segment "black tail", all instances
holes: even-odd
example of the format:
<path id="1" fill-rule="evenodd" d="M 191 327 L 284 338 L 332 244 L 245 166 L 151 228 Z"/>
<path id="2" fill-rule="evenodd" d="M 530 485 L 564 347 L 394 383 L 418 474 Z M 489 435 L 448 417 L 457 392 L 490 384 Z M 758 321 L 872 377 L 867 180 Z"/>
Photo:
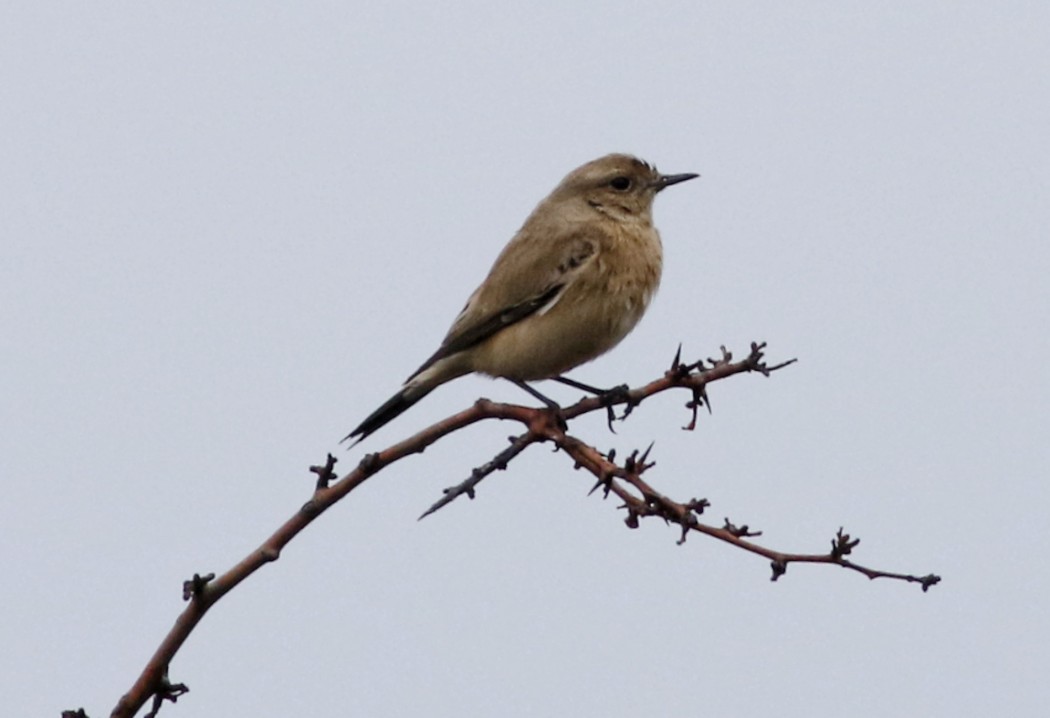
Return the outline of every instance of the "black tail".
<path id="1" fill-rule="evenodd" d="M 356 437 L 356 440 L 347 448 L 351 448 L 377 430 L 400 415 L 428 394 L 433 388 L 416 385 L 403 387 L 400 391 L 389 399 L 365 419 L 362 423 L 343 439 L 340 443 Z"/>

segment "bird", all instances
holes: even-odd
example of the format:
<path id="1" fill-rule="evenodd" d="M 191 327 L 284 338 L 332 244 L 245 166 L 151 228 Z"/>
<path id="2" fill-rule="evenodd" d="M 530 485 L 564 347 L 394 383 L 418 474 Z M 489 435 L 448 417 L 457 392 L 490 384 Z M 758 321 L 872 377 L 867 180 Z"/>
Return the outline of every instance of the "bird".
<path id="1" fill-rule="evenodd" d="M 470 372 L 509 380 L 556 409 L 557 405 L 526 383 L 550 378 L 600 394 L 598 390 L 563 376 L 566 372 L 601 355 L 616 346 L 638 323 L 658 288 L 662 270 L 662 243 L 651 218 L 654 197 L 665 188 L 700 176 L 694 173 L 661 174 L 655 167 L 631 155 L 616 153 L 597 158 L 573 170 L 541 201 L 498 256 L 484 280 L 470 296 L 436 351 L 406 380 L 400 389 L 341 440 L 355 445 L 414 405 L 437 387 Z"/>

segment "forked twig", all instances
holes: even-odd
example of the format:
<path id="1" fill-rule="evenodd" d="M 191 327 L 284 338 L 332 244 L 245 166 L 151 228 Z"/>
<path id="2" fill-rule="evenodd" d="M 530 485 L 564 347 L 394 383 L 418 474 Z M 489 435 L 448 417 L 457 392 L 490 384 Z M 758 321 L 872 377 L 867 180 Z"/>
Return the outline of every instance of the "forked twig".
<path id="1" fill-rule="evenodd" d="M 738 374 L 756 372 L 766 376 L 793 363 L 794 359 L 770 366 L 764 362 L 764 343 L 752 343 L 748 357 L 736 362 L 723 346 L 721 358 L 683 364 L 680 347 L 670 368 L 660 377 L 637 389 L 621 388 L 584 399 L 558 412 L 548 409 L 496 403 L 481 398 L 468 409 L 447 418 L 382 451 L 366 455 L 351 472 L 337 479 L 334 469 L 336 459 L 329 454 L 324 464 L 310 468 L 317 476 L 311 498 L 253 552 L 223 574 L 196 575 L 184 583 L 184 597 L 189 603 L 130 689 L 111 712 L 111 718 L 131 718 L 148 700 L 153 699 L 153 716 L 165 701 L 172 702 L 189 690 L 184 684 L 170 684 L 167 672 L 172 659 L 211 606 L 261 567 L 278 559 L 284 547 L 322 513 L 387 466 L 413 454 L 420 453 L 436 441 L 475 422 L 492 419 L 517 421 L 528 429 L 486 463 L 474 469 L 468 479 L 448 489 L 420 518 L 430 515 L 464 494 L 473 499 L 477 485 L 536 443 L 551 442 L 573 460 L 576 468 L 586 468 L 597 480 L 593 490 L 603 488 L 602 496 L 617 495 L 627 513 L 625 524 L 634 529 L 642 518 L 655 516 L 681 527 L 680 544 L 693 530 L 770 559 L 775 581 L 792 562 L 835 564 L 873 578 L 889 578 L 920 583 L 924 591 L 941 580 L 936 575 L 918 576 L 882 571 L 855 564 L 847 559 L 860 541 L 839 530 L 828 554 L 792 554 L 766 548 L 747 540 L 762 534 L 726 520 L 722 527 L 704 524 L 698 519 L 710 504 L 705 498 L 679 502 L 664 496 L 642 478 L 655 464 L 649 458 L 652 445 L 643 452 L 634 451 L 621 465 L 615 462 L 615 452 L 604 453 L 566 433 L 568 421 L 584 414 L 625 406 L 621 422 L 648 397 L 668 390 L 687 389 L 693 397 L 687 406 L 693 413 L 686 429 L 695 429 L 699 406 L 711 407 L 706 390 L 709 384 Z"/>

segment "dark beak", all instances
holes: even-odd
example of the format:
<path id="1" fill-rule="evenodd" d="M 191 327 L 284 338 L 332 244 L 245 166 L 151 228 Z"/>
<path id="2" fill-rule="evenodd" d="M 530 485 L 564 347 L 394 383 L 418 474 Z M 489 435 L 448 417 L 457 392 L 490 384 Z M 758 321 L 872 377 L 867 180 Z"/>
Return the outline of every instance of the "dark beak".
<path id="1" fill-rule="evenodd" d="M 690 180 L 699 177 L 699 175 L 695 173 L 681 173 L 683 174 L 667 175 L 661 175 L 656 182 L 656 190 L 658 192 L 669 186 Z"/>

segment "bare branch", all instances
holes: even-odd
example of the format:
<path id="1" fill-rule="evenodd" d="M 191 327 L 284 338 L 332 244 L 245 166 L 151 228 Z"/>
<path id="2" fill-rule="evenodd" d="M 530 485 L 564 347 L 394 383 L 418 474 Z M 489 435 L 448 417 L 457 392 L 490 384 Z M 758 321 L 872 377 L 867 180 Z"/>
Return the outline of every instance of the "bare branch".
<path id="1" fill-rule="evenodd" d="M 699 522 L 699 518 L 710 504 L 706 498 L 678 502 L 657 491 L 643 477 L 656 463 L 649 460 L 652 444 L 643 452 L 633 451 L 621 465 L 616 463 L 614 450 L 606 454 L 567 433 L 568 421 L 594 411 L 607 411 L 611 428 L 613 406 L 624 405 L 621 422 L 648 397 L 668 390 L 684 389 L 690 392 L 691 419 L 685 429 L 695 429 L 699 406 L 711 407 L 705 389 L 710 383 L 740 374 L 756 372 L 766 376 L 793 363 L 794 359 L 770 366 L 764 362 L 765 343 L 752 343 L 748 357 L 738 361 L 722 346 L 722 357 L 682 364 L 680 346 L 669 369 L 660 377 L 637 389 L 622 387 L 585 398 L 561 411 L 497 403 L 481 398 L 470 408 L 451 416 L 382 451 L 366 455 L 352 471 L 337 479 L 334 470 L 336 459 L 329 453 L 323 465 L 309 467 L 317 477 L 312 497 L 255 550 L 223 574 L 196 574 L 182 585 L 187 606 L 149 660 L 140 676 L 112 711 L 111 718 L 130 718 L 152 697 L 152 717 L 164 701 L 174 701 L 189 690 L 185 685 L 168 682 L 168 665 L 211 606 L 261 567 L 278 559 L 284 547 L 321 514 L 386 467 L 410 455 L 421 453 L 440 438 L 481 420 L 515 420 L 527 429 L 490 460 L 473 470 L 470 477 L 450 489 L 419 518 L 427 516 L 463 495 L 473 498 L 478 484 L 536 443 L 551 442 L 571 458 L 576 469 L 585 469 L 597 479 L 591 493 L 601 487 L 603 498 L 613 494 L 622 502 L 627 527 L 637 528 L 642 518 L 653 516 L 680 527 L 679 545 L 694 531 L 770 559 L 774 581 L 786 572 L 789 563 L 818 563 L 838 565 L 872 578 L 887 578 L 920 583 L 924 591 L 941 581 L 937 575 L 916 576 L 867 568 L 846 559 L 860 542 L 839 530 L 827 554 L 799 554 L 776 551 L 747 540 L 762 534 L 726 520 L 721 528 Z"/>
<path id="2" fill-rule="evenodd" d="M 510 437 L 510 446 L 499 453 L 491 460 L 473 470 L 470 477 L 459 484 L 445 489 L 443 497 L 436 502 L 417 519 L 421 520 L 453 501 L 460 496 L 466 494 L 471 501 L 475 495 L 475 487 L 487 476 L 497 470 L 505 470 L 510 461 L 530 445 L 541 438 L 529 431 L 517 437 Z"/>
<path id="3" fill-rule="evenodd" d="M 575 460 L 577 468 L 587 468 L 606 488 L 606 495 L 611 492 L 624 502 L 620 507 L 627 511 L 626 524 L 631 528 L 638 528 L 640 518 L 655 516 L 681 527 L 683 533 L 677 543 L 682 544 L 690 531 L 699 532 L 769 559 L 773 565 L 773 581 L 785 573 L 790 563 L 809 563 L 832 564 L 861 573 L 870 579 L 886 578 L 919 583 L 924 591 L 940 582 L 940 577 L 933 574 L 920 576 L 872 569 L 845 559 L 859 543 L 859 539 L 853 539 L 840 528 L 833 542 L 831 552 L 820 554 L 787 553 L 762 546 L 746 539 L 760 536 L 763 532 L 752 532 L 747 525 L 736 526 L 726 517 L 722 528 L 701 523 L 697 517 L 709 504 L 706 499 L 679 503 L 657 492 L 641 478 L 641 470 L 629 460 L 618 466 L 598 451 L 571 436 L 566 436 L 559 446 Z"/>

